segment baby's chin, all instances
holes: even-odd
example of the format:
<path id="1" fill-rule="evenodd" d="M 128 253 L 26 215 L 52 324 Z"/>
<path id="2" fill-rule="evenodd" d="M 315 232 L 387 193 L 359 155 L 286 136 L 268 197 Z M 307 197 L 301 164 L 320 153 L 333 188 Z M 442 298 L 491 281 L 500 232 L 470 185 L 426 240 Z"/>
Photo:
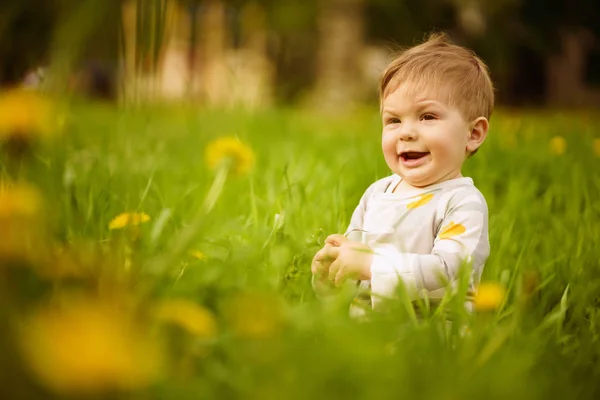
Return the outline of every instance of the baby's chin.
<path id="1" fill-rule="evenodd" d="M 404 182 L 412 187 L 417 188 L 421 188 L 426 187 L 433 184 L 438 183 L 436 178 L 429 175 L 419 174 L 412 174 L 410 173 L 406 174 L 398 173 Z"/>
<path id="2" fill-rule="evenodd" d="M 429 181 L 417 181 L 406 179 L 405 178 L 405 182 L 412 187 L 417 188 L 424 188 L 433 184 L 434 184 L 434 181 L 433 180 Z"/>

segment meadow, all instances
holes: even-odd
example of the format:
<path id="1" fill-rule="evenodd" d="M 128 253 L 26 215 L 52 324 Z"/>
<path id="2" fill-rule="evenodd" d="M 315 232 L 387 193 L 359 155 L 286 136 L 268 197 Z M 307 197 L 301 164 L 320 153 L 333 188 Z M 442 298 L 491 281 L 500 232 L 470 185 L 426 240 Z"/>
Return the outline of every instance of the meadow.
<path id="1" fill-rule="evenodd" d="M 325 303 L 316 299 L 310 284 L 310 261 L 329 233 L 343 233 L 360 196 L 373 181 L 389 174 L 380 151 L 381 124 L 377 110 L 368 108 L 346 115 L 325 115 L 291 108 L 256 112 L 205 110 L 185 106 L 122 108 L 99 104 L 49 103 L 30 96 L 0 101 L 2 151 L 0 202 L 0 387 L 1 398 L 254 398 L 258 399 L 405 398 L 598 398 L 600 370 L 600 257 L 600 119 L 592 112 L 517 111 L 499 110 L 491 119 L 491 132 L 482 149 L 466 163 L 464 175 L 471 176 L 489 203 L 491 254 L 482 276 L 489 295 L 473 315 L 465 315 L 458 292 L 436 310 L 419 303 L 421 318 L 401 295 L 386 314 L 373 314 L 368 322 L 353 321 L 346 315 L 350 297 L 343 294 Z"/>

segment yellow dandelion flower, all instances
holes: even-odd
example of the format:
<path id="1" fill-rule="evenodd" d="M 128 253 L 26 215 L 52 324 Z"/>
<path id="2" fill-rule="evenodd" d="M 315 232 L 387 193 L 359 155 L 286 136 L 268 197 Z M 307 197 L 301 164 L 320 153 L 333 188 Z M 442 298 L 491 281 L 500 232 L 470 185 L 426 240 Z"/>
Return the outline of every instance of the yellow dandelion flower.
<path id="1" fill-rule="evenodd" d="M 153 382 L 158 376 L 162 358 L 157 343 L 149 338 L 122 313 L 103 305 L 92 302 L 79 302 L 67 309 L 44 308 L 23 323 L 19 338 L 24 359 L 32 372 L 46 387 L 57 392 L 72 394 L 88 394 L 109 391 L 141 388 Z"/>
<path id="2" fill-rule="evenodd" d="M 239 139 L 232 137 L 223 137 L 210 142 L 207 146 L 205 152 L 205 157 L 207 164 L 211 169 L 215 169 L 224 162 L 231 162 L 232 171 L 239 175 L 245 175 L 253 166 L 255 157 L 251 148 L 244 144 Z"/>
<path id="3" fill-rule="evenodd" d="M 42 198 L 39 192 L 34 187 L 24 184 L 17 184 L 19 185 L 5 186 L 0 186 L 0 218 L 13 217 L 11 216 L 34 217 L 40 211 L 42 203 Z"/>
<path id="4" fill-rule="evenodd" d="M 474 305 L 476 310 L 481 311 L 489 311 L 494 310 L 500 307 L 504 300 L 506 294 L 504 287 L 497 283 L 490 282 L 488 283 L 481 283 L 478 288 L 477 293 L 474 300 Z"/>
<path id="5" fill-rule="evenodd" d="M 237 295 L 229 301 L 226 314 L 230 326 L 233 332 L 236 336 L 248 338 L 267 338 L 276 335 L 283 328 L 284 318 L 283 312 L 277 299 L 266 295 L 246 293 Z"/>
<path id="6" fill-rule="evenodd" d="M 550 141 L 550 149 L 552 153 L 556 155 L 560 155 L 564 154 L 566 150 L 567 144 L 566 140 L 561 136 L 554 136 Z"/>
<path id="7" fill-rule="evenodd" d="M 18 137 L 25 138 L 29 138 L 37 136 L 42 137 L 46 137 L 51 135 L 59 130 L 59 119 L 55 108 L 50 100 L 38 92 L 32 90 L 22 89 L 13 89 L 0 93 L 0 138 Z"/>
<path id="8" fill-rule="evenodd" d="M 142 212 L 140 213 L 133 212 L 131 213 L 124 213 L 120 214 L 109 222 L 109 230 L 122 229 L 129 226 L 137 226 L 150 220 L 150 216 Z"/>
<path id="9" fill-rule="evenodd" d="M 190 251 L 190 255 L 195 258 L 202 261 L 206 260 L 206 258 L 205 254 L 200 251 L 196 250 L 192 251 Z"/>
<path id="10" fill-rule="evenodd" d="M 190 333 L 199 337 L 209 339 L 214 338 L 217 333 L 217 323 L 212 313 L 199 305 L 190 301 L 182 299 L 167 300 L 158 306 L 157 313 L 157 318 L 162 321 L 168 323 L 172 323 L 183 328 Z"/>
<path id="11" fill-rule="evenodd" d="M 597 138 L 593 140 L 593 144 L 592 146 L 594 155 L 597 157 L 600 157 L 600 138 Z"/>

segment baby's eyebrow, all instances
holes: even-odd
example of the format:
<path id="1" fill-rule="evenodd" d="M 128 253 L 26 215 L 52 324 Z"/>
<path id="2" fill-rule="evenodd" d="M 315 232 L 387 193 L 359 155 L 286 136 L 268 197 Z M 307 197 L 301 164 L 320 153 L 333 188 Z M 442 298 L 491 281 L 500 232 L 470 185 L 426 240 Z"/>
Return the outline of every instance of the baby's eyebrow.
<path id="1" fill-rule="evenodd" d="M 442 103 L 436 100 L 424 99 L 425 100 L 420 100 L 416 102 L 416 103 L 419 108 L 423 108 L 429 106 L 442 106 Z"/>
<path id="2" fill-rule="evenodd" d="M 428 107 L 432 106 L 440 109 L 444 109 L 444 105 L 439 101 L 431 99 L 422 99 L 416 101 L 409 109 L 405 111 L 410 112 L 419 112 Z M 381 111 L 382 116 L 387 114 L 396 116 L 400 114 L 395 108 L 386 107 Z"/>
<path id="3" fill-rule="evenodd" d="M 417 111 L 422 111 L 425 109 L 430 108 L 441 111 L 444 110 L 444 105 L 441 103 L 437 101 L 427 101 L 419 104 L 415 107 Z"/>

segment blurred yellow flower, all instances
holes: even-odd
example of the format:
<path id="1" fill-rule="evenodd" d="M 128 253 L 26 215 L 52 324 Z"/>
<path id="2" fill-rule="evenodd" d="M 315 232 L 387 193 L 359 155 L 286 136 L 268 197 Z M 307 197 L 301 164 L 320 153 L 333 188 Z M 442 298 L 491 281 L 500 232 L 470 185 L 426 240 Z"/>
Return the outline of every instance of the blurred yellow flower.
<path id="1" fill-rule="evenodd" d="M 491 282 L 486 283 L 481 283 L 477 289 L 477 293 L 474 300 L 474 305 L 476 310 L 481 311 L 489 311 L 494 310 L 500 307 L 504 300 L 506 294 L 504 287 L 497 283 Z"/>
<path id="2" fill-rule="evenodd" d="M 57 392 L 73 394 L 85 394 L 126 389 L 136 389 L 147 385 L 157 379 L 162 361 L 161 353 L 157 343 L 144 336 L 143 331 L 121 312 L 96 302 L 78 302 L 65 309 L 43 308 L 23 323 L 19 338 L 22 352 L 26 364 L 42 384 Z"/>
<path id="3" fill-rule="evenodd" d="M 140 213 L 133 212 L 131 213 L 124 213 L 120 214 L 112 220 L 109 224 L 109 229 L 112 230 L 118 229 L 122 229 L 129 226 L 137 226 L 150 220 L 150 216 L 142 212 Z"/>
<path id="4" fill-rule="evenodd" d="M 12 217 L 14 216 L 29 217 L 33 217 L 40 211 L 42 203 L 42 198 L 39 192 L 33 187 L 26 184 L 20 184 L 4 186 L 0 182 L 0 211 L 0 218 Z"/>
<path id="5" fill-rule="evenodd" d="M 200 251 L 196 250 L 190 252 L 190 255 L 195 258 L 202 261 L 206 260 L 206 258 L 205 254 Z"/>
<path id="6" fill-rule="evenodd" d="M 277 298 L 261 294 L 244 293 L 236 296 L 231 299 L 227 305 L 226 313 L 228 321 L 233 333 L 237 336 L 248 338 L 267 338 L 276 335 L 283 328 L 284 320 L 283 311 Z"/>
<path id="7" fill-rule="evenodd" d="M 49 246 L 44 253 L 42 262 L 36 263 L 34 269 L 41 278 L 50 280 L 75 279 L 83 278 L 93 276 L 101 262 L 103 256 L 99 254 L 96 248 L 96 243 L 91 243 L 76 239 L 72 239 L 72 241 L 69 245 L 65 244 L 47 243 Z"/>
<path id="8" fill-rule="evenodd" d="M 597 138 L 593 140 L 593 152 L 596 157 L 600 157 L 600 138 Z"/>
<path id="9" fill-rule="evenodd" d="M 38 92 L 32 90 L 22 89 L 13 89 L 0 93 L 0 139 L 10 137 L 19 137 L 28 138 L 37 136 L 46 137 L 51 135 L 59 130 L 59 117 L 57 117 L 57 111 L 50 100 Z"/>
<path id="10" fill-rule="evenodd" d="M 32 218 L 26 222 L 20 219 L 14 218 L 0 218 L 0 269 L 11 265 L 15 267 L 27 265 L 38 265 L 39 262 L 45 262 L 45 246 L 48 238 L 44 234 L 43 226 L 36 224 Z"/>
<path id="11" fill-rule="evenodd" d="M 566 140 L 561 136 L 554 136 L 550 141 L 550 149 L 553 154 L 560 155 L 564 154 L 566 150 L 567 144 Z"/>
<path id="12" fill-rule="evenodd" d="M 213 315 L 210 311 L 191 301 L 183 299 L 165 300 L 158 306 L 157 313 L 157 318 L 162 321 L 168 323 L 172 323 L 184 329 L 190 333 L 202 338 L 211 339 L 215 337 L 217 333 L 217 324 Z"/>
<path id="13" fill-rule="evenodd" d="M 238 139 L 234 137 L 223 137 L 210 142 L 207 146 L 205 152 L 205 158 L 208 166 L 212 169 L 216 169 L 222 162 L 227 161 L 231 162 L 231 167 L 232 171 L 239 175 L 244 175 L 251 169 L 254 163 L 254 154 L 251 148 L 244 144 Z"/>

